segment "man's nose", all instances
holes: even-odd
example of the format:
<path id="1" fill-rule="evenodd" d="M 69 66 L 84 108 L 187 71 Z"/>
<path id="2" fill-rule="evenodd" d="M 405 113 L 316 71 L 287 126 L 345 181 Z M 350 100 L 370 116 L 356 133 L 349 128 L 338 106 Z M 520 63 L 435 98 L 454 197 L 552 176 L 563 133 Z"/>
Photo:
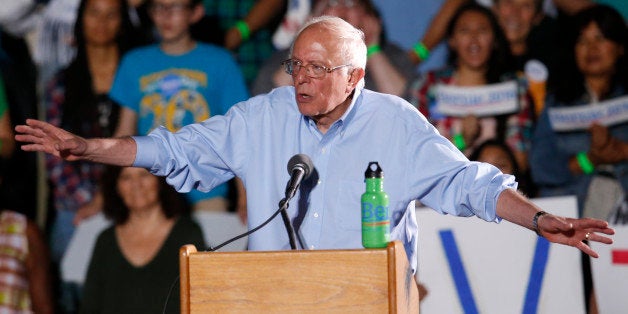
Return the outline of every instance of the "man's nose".
<path id="1" fill-rule="evenodd" d="M 308 75 L 307 74 L 307 68 L 302 66 L 297 69 L 294 70 L 293 76 L 295 83 L 300 83 L 308 81 L 310 79 Z"/>

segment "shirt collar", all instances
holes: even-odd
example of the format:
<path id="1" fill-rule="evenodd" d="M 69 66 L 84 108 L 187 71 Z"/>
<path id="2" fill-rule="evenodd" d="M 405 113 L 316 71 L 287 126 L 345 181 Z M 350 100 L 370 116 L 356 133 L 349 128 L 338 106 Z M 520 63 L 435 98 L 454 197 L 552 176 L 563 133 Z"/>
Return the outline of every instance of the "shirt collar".
<path id="1" fill-rule="evenodd" d="M 347 121 L 347 122 L 355 115 L 353 114 L 352 114 L 354 110 L 353 109 L 355 106 L 358 98 L 360 97 L 362 89 L 355 88 L 353 94 L 351 102 L 345 113 L 342 115 L 338 121 L 343 121 L 341 122 Z"/>
<path id="2" fill-rule="evenodd" d="M 337 127 L 341 128 L 345 128 L 347 123 L 350 121 L 355 114 L 354 108 L 359 97 L 361 96 L 362 88 L 356 88 L 354 90 L 352 98 L 349 106 L 345 112 L 338 120 L 334 122 L 330 128 L 330 131 L 334 126 L 338 125 Z M 309 124 L 313 125 L 315 127 L 316 125 L 314 120 L 307 116 L 303 116 L 304 121 Z"/>

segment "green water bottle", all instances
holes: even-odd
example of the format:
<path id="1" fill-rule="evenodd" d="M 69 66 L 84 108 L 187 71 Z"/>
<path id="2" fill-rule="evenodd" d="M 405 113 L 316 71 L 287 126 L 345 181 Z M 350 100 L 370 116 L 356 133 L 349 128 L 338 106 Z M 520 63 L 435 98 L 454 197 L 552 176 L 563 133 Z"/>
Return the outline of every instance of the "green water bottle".
<path id="1" fill-rule="evenodd" d="M 390 240 L 389 203 L 388 195 L 383 191 L 383 172 L 378 163 L 379 162 L 370 162 L 365 173 L 366 192 L 361 197 L 362 237 L 362 243 L 365 248 L 385 248 Z"/>

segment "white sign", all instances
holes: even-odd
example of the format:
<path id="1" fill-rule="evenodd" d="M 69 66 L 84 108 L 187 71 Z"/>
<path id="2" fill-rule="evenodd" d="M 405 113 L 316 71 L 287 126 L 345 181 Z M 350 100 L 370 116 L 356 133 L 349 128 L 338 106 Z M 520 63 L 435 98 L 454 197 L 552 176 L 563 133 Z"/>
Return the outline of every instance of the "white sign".
<path id="1" fill-rule="evenodd" d="M 199 224 L 203 232 L 206 245 L 213 247 L 220 245 L 226 241 L 244 233 L 247 232 L 247 226 L 241 222 L 237 214 L 229 212 L 216 212 L 199 210 L 193 212 L 193 217 Z M 243 251 L 247 249 L 248 241 L 248 237 L 244 237 L 225 246 L 218 250 L 223 252 L 232 251 Z M 203 248 L 198 248 L 196 249 L 200 250 Z"/>
<path id="2" fill-rule="evenodd" d="M 464 87 L 440 84 L 435 88 L 436 110 L 443 115 L 458 117 L 463 117 L 469 115 L 474 115 L 479 117 L 488 116 L 492 116 L 517 112 L 520 109 L 518 99 L 518 88 L 516 80 L 502 83 L 470 87 Z"/>
<path id="3" fill-rule="evenodd" d="M 61 278 L 65 281 L 83 284 L 85 280 L 90 260 L 98 237 L 102 231 L 111 225 L 111 222 L 105 218 L 104 214 L 101 212 L 84 220 L 77 226 L 61 261 Z"/>
<path id="4" fill-rule="evenodd" d="M 570 107 L 552 108 L 548 110 L 549 117 L 553 130 L 560 132 L 565 131 L 586 130 L 595 122 L 602 125 L 607 126 L 618 124 L 628 121 L 628 95 L 594 104 Z"/>
<path id="5" fill-rule="evenodd" d="M 591 247 L 601 256 L 597 259 L 591 259 L 591 265 L 594 289 L 597 301 L 599 313 L 626 313 L 628 306 L 628 298 L 625 297 L 625 292 L 628 291 L 628 225 L 615 226 L 611 226 L 616 232 L 613 238 L 614 243 L 611 245 L 605 245 L 594 242 L 591 243 Z"/>
<path id="6" fill-rule="evenodd" d="M 442 215 L 430 209 L 417 209 L 417 218 L 419 229 L 418 268 L 417 274 L 418 280 L 428 291 L 426 298 L 420 304 L 420 314 L 461 313 L 585 313 L 583 295 L 583 284 L 579 250 L 568 246 L 552 244 L 529 230 L 505 221 L 499 224 L 486 222 L 475 217 L 465 218 Z M 532 200 L 547 212 L 573 217 L 577 215 L 576 197 L 559 197 Z"/>

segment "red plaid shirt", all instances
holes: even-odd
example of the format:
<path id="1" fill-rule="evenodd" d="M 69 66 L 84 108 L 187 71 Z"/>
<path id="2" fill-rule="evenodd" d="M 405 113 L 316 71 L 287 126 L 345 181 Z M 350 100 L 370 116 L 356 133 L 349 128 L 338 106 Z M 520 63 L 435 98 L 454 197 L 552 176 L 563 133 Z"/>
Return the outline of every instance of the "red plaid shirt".
<path id="1" fill-rule="evenodd" d="M 462 118 L 445 116 L 433 111 L 436 104 L 435 97 L 435 87 L 440 84 L 451 85 L 455 84 L 453 76 L 454 72 L 453 68 L 446 68 L 441 70 L 431 71 L 427 73 L 413 83 L 409 90 L 410 101 L 438 130 L 440 134 L 451 140 L 454 134 L 462 132 Z M 518 84 L 520 111 L 507 117 L 504 138 L 497 139 L 503 141 L 508 145 L 516 152 L 527 152 L 529 149 L 534 119 L 531 110 L 531 102 L 524 79 L 520 76 L 505 76 L 503 81 L 513 80 L 517 80 Z M 479 119 L 482 129 L 481 133 L 477 140 L 473 143 L 467 143 L 467 148 L 464 153 L 468 156 L 472 151 L 476 147 L 484 141 L 490 139 L 495 139 L 496 135 L 497 121 L 496 117 L 484 117 Z"/>

